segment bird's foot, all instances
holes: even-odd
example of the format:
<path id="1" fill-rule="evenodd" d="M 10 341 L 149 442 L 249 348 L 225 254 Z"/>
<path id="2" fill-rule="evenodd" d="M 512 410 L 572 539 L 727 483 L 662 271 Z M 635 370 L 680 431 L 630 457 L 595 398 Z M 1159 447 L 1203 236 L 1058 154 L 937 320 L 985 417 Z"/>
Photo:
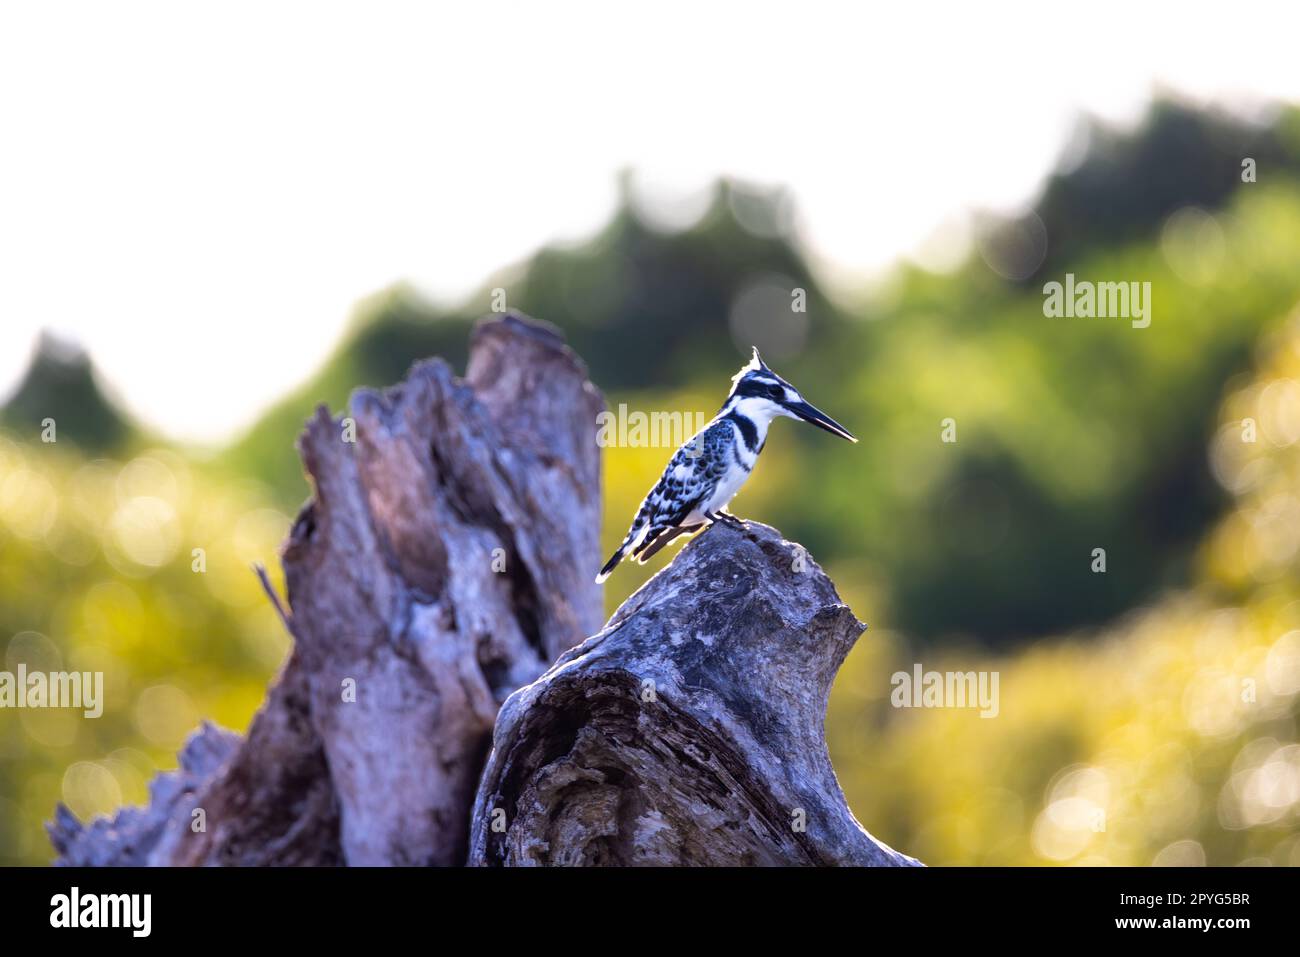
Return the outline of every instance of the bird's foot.
<path id="1" fill-rule="evenodd" d="M 715 522 L 720 522 L 737 529 L 742 529 L 746 528 L 746 523 L 735 515 L 725 511 L 717 511 L 710 517 Z"/>

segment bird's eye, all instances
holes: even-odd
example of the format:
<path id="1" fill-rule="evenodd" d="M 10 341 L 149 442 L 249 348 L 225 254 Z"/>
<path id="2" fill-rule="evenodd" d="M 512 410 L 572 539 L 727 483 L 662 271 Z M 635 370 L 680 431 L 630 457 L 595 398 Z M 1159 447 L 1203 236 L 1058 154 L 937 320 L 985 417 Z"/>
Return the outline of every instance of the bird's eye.
<path id="1" fill-rule="evenodd" d="M 774 385 L 768 387 L 768 397 L 777 401 L 783 401 L 785 397 L 784 389 L 779 386 Z"/>

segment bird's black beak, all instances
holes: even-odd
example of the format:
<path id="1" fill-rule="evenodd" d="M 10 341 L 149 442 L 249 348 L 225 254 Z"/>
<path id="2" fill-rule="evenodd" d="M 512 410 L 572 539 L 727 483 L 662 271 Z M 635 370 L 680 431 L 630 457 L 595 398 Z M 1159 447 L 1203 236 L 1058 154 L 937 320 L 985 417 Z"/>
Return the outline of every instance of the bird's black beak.
<path id="1" fill-rule="evenodd" d="M 859 441 L 848 430 L 834 420 L 806 402 L 790 403 L 787 408 L 795 415 L 804 421 L 819 427 L 835 435 L 855 443 Z"/>

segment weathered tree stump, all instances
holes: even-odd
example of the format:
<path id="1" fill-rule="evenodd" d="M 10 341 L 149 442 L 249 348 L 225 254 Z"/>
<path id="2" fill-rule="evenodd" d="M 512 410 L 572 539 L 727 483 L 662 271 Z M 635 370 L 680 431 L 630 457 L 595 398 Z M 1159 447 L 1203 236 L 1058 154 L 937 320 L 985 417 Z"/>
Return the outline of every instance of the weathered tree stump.
<path id="1" fill-rule="evenodd" d="M 542 678 L 511 696 L 498 716 L 492 753 L 476 799 L 469 863 L 480 865 L 892 865 L 917 863 L 871 838 L 850 813 L 828 758 L 823 726 L 830 688 L 839 666 L 864 629 L 811 558 L 768 526 L 750 522 L 743 531 L 719 524 L 698 535 L 669 565 L 626 602 L 601 631 L 561 657 Z"/>

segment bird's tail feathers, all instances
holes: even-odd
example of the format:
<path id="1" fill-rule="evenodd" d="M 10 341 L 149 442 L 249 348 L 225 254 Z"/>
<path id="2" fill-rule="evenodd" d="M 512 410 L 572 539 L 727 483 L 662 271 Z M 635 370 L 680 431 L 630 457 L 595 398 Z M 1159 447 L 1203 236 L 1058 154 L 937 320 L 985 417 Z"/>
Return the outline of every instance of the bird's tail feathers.
<path id="1" fill-rule="evenodd" d="M 602 568 L 595 578 L 595 584 L 602 584 L 610 575 L 617 565 L 621 562 L 626 550 L 626 546 L 622 545 L 614 553 Z"/>
<path id="2" fill-rule="evenodd" d="M 596 576 L 595 582 L 600 585 L 607 579 L 629 550 L 634 550 L 641 545 L 650 529 L 649 524 L 630 532 L 623 542 Z"/>

